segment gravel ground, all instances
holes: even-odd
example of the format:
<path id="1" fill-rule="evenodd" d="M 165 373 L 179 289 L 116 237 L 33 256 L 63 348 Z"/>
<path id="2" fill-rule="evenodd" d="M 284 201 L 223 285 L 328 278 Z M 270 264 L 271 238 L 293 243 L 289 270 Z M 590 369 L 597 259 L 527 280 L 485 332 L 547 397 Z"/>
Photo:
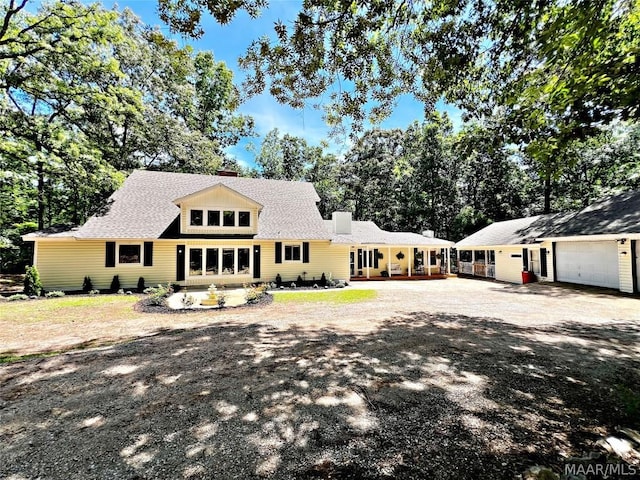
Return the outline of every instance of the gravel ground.
<path id="1" fill-rule="evenodd" d="M 596 450 L 596 440 L 622 427 L 640 429 L 640 299 L 593 290 L 574 290 L 551 285 L 514 286 L 474 280 L 448 279 L 443 281 L 362 283 L 348 288 L 376 288 L 380 297 L 374 302 L 345 305 L 275 304 L 226 312 L 173 315 L 181 327 L 114 346 L 0 365 L 0 479 L 112 479 L 241 478 L 313 479 L 317 478 L 510 479 L 533 465 L 544 464 L 560 472 L 567 458 Z M 157 330 L 158 316 L 140 313 L 131 332 L 148 335 Z M 61 334 L 82 338 L 81 331 Z M 33 336 L 38 337 L 38 325 L 32 325 Z"/>

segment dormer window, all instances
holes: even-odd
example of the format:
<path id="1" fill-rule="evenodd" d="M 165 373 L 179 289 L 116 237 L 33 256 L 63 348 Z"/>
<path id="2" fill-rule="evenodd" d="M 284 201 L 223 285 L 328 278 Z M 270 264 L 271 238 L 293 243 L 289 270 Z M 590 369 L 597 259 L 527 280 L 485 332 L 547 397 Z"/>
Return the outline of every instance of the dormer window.
<path id="1" fill-rule="evenodd" d="M 242 227 L 244 228 L 251 227 L 252 219 L 252 212 L 247 210 L 241 210 L 231 209 L 227 210 L 189 209 L 189 225 L 192 227 L 221 227 L 226 228 Z"/>
<path id="2" fill-rule="evenodd" d="M 235 226 L 235 211 L 224 210 L 223 215 L 223 226 L 227 227 L 231 227 Z"/>
<path id="3" fill-rule="evenodd" d="M 190 213 L 190 225 L 193 226 L 202 226 L 203 224 L 203 210 L 191 210 Z"/>
<path id="4" fill-rule="evenodd" d="M 208 225 L 211 226 L 220 226 L 220 211 L 215 210 L 209 210 L 208 213 Z"/>
<path id="5" fill-rule="evenodd" d="M 250 225 L 250 220 L 251 216 L 249 211 L 239 211 L 238 214 L 238 226 L 243 227 L 249 227 Z"/>

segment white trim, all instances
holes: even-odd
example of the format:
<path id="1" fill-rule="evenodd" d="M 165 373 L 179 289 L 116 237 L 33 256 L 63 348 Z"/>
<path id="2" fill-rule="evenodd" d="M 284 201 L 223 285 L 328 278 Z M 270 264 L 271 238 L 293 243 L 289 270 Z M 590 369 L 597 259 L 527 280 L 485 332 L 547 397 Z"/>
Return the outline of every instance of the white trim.
<path id="1" fill-rule="evenodd" d="M 135 267 L 144 267 L 144 242 L 136 241 L 116 241 L 115 262 L 115 267 L 123 266 L 124 268 Z M 121 246 L 139 246 L 140 252 L 139 262 L 133 263 L 120 263 L 120 253 L 119 251 Z M 105 243 L 109 241 L 105 241 Z"/>
<path id="2" fill-rule="evenodd" d="M 199 206 L 192 206 L 187 209 L 187 221 L 186 228 L 192 230 L 204 230 L 219 229 L 223 230 L 232 229 L 251 229 L 254 227 L 253 222 L 253 212 L 251 209 L 243 208 L 229 208 L 221 207 Z M 210 225 L 208 222 L 208 211 L 216 211 L 220 212 L 220 225 Z M 202 211 L 203 213 L 202 217 L 203 223 L 202 225 L 191 225 L 191 211 Z M 234 212 L 234 226 L 224 226 L 224 212 L 229 211 Z M 239 226 L 239 212 L 245 212 L 249 213 L 249 226 Z"/>
<path id="3" fill-rule="evenodd" d="M 282 242 L 282 263 L 303 263 L 303 243 L 297 243 L 293 242 L 287 243 Z M 300 258 L 297 260 L 286 260 L 286 256 L 285 254 L 287 245 L 288 246 L 292 247 L 296 246 L 299 248 L 300 252 Z"/>

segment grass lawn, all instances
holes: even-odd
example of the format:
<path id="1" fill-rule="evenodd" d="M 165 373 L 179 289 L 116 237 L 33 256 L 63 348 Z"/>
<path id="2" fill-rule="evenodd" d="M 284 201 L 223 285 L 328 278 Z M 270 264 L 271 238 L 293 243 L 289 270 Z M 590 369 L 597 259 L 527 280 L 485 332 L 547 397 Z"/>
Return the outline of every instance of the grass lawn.
<path id="1" fill-rule="evenodd" d="M 330 291 L 279 292 L 273 292 L 274 302 L 279 303 L 297 303 L 320 302 L 343 304 L 347 304 L 361 302 L 375 299 L 377 296 L 377 291 L 373 290 L 334 290 Z"/>
<path id="2" fill-rule="evenodd" d="M 120 319 L 130 317 L 134 312 L 132 306 L 138 300 L 138 296 L 128 295 L 102 295 L 93 297 L 89 296 L 72 296 L 57 298 L 10 302 L 3 302 L 0 312 L 0 321 L 17 321 L 23 323 L 36 323 L 54 320 L 56 323 L 61 321 L 68 322 L 79 321 L 103 317 L 107 319 Z"/>

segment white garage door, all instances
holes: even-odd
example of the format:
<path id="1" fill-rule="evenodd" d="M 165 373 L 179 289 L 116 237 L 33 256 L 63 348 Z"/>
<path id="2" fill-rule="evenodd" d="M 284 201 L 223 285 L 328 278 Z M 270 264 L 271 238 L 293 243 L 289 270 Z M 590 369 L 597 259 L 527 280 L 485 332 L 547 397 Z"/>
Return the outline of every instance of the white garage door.
<path id="1" fill-rule="evenodd" d="M 556 242 L 556 265 L 557 281 L 605 287 L 619 289 L 618 256 L 616 241 L 588 242 Z"/>

